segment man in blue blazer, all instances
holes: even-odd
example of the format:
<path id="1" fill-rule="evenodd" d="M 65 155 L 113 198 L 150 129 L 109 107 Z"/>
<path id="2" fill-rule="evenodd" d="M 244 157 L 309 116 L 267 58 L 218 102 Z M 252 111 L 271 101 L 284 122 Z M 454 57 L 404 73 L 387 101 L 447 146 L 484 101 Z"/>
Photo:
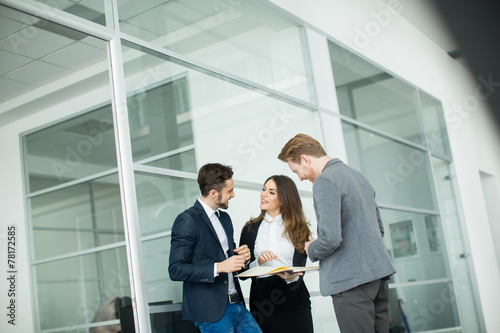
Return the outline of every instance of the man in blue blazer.
<path id="1" fill-rule="evenodd" d="M 382 240 L 384 229 L 376 202 L 373 188 L 364 176 L 338 159 L 333 159 L 328 156 L 319 142 L 306 134 L 298 134 L 284 146 L 278 158 L 286 163 L 301 181 L 307 179 L 313 183 L 313 198 L 318 227 L 317 239 L 310 238 L 305 244 L 305 249 L 312 262 L 320 260 L 320 291 L 323 296 L 331 295 L 339 328 L 342 333 L 385 333 L 389 332 L 388 293 L 388 277 L 396 272 Z"/>
<path id="2" fill-rule="evenodd" d="M 234 197 L 234 183 L 232 179 L 233 172 L 231 167 L 215 163 L 202 166 L 198 174 L 198 179 L 201 195 L 192 207 L 180 214 L 174 222 L 171 234 L 171 245 L 168 271 L 172 281 L 183 281 L 183 319 L 193 321 L 202 333 L 209 332 L 262 332 L 243 302 L 243 297 L 238 279 L 234 277 L 234 273 L 239 271 L 249 262 L 250 252 L 246 244 L 236 248 L 233 238 L 233 227 L 229 214 L 218 209 L 227 209 L 229 200 Z"/>

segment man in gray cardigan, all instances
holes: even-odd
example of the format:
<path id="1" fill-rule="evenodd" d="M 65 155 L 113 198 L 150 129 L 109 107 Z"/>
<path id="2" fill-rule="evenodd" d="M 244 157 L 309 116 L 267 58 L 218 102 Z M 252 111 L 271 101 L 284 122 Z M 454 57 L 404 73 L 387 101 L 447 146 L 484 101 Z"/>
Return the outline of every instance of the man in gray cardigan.
<path id="1" fill-rule="evenodd" d="M 312 239 L 304 245 L 309 257 L 313 261 L 320 261 L 320 291 L 323 296 L 331 295 L 339 327 L 342 333 L 389 332 L 388 293 L 388 277 L 396 272 L 382 240 L 384 231 L 373 188 L 364 176 L 338 159 L 333 159 L 328 156 L 319 142 L 304 134 L 298 134 L 285 145 L 278 157 L 281 161 L 287 162 L 291 170 L 296 173 L 301 181 L 306 179 L 313 182 L 313 197 L 318 226 L 317 239 Z"/>

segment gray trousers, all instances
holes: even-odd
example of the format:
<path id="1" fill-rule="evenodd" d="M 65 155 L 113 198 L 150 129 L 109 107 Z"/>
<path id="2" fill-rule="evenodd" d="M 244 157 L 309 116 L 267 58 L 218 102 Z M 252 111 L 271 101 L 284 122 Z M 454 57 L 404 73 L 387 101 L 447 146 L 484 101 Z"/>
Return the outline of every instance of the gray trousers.
<path id="1" fill-rule="evenodd" d="M 389 296 L 387 280 L 376 280 L 337 294 L 332 295 L 333 303 L 336 316 L 341 333 L 389 333 L 389 319 L 388 300 Z"/>

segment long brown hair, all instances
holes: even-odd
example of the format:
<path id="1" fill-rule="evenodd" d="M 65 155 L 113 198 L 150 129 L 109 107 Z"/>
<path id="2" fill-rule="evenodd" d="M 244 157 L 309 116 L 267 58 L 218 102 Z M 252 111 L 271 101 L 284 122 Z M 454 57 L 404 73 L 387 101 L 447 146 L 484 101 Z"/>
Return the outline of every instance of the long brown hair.
<path id="1" fill-rule="evenodd" d="M 307 220 L 305 218 L 302 207 L 302 203 L 296 186 L 292 179 L 283 175 L 273 175 L 266 180 L 264 184 L 271 180 L 272 180 L 276 183 L 278 198 L 281 205 L 281 213 L 285 229 L 282 236 L 290 240 L 293 245 L 300 253 L 304 253 L 304 243 L 308 241 L 308 239 L 311 234 Z M 253 223 L 262 221 L 265 215 L 266 211 L 262 210 L 259 216 L 247 222 L 244 227 L 246 227 Z"/>

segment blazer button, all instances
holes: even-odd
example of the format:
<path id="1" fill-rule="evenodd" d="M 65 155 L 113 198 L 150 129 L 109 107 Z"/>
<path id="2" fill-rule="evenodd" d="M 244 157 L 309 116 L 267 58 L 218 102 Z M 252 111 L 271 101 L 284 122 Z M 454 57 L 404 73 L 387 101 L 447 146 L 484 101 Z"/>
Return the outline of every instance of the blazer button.
<path id="1" fill-rule="evenodd" d="M 226 281 L 224 281 L 224 283 L 226 286 L 228 282 Z"/>

